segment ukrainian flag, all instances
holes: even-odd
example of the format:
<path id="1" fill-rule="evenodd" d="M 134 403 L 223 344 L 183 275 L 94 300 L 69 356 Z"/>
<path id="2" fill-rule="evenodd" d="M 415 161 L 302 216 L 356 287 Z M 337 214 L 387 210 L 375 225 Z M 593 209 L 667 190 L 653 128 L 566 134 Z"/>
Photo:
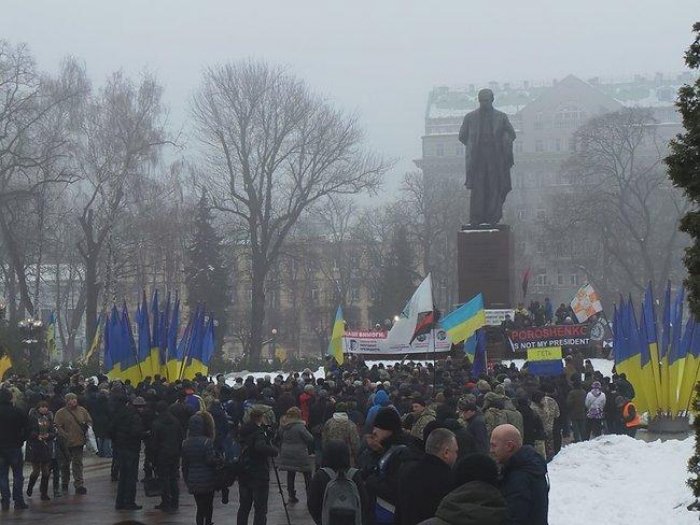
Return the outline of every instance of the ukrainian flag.
<path id="1" fill-rule="evenodd" d="M 186 340 L 186 344 L 184 347 L 179 379 L 190 379 L 194 377 L 197 372 L 202 372 L 201 360 L 205 326 L 204 325 L 204 308 L 198 305 L 194 317 L 190 337 Z"/>
<path id="2" fill-rule="evenodd" d="M 450 313 L 440 320 L 440 324 L 447 333 L 454 344 L 458 343 L 466 340 L 473 336 L 476 330 L 484 326 L 486 322 L 483 300 L 483 295 L 480 293 L 469 301 Z"/>
<path id="3" fill-rule="evenodd" d="M 124 346 L 124 352 L 125 362 L 121 362 L 121 378 L 124 380 L 129 379 L 134 387 L 142 381 L 144 377 L 142 372 L 141 363 L 138 356 L 138 351 L 131 324 L 126 303 L 124 303 L 122 310 L 120 329 Z"/>
<path id="4" fill-rule="evenodd" d="M 642 392 L 643 383 L 641 379 L 641 349 L 639 341 L 638 330 L 631 300 L 627 305 L 621 297 L 620 304 L 614 315 L 614 348 L 615 366 L 617 373 L 625 373 L 627 378 L 633 385 L 637 394 Z M 639 400 L 635 400 L 635 404 L 641 413 L 647 406 L 640 406 Z"/>
<path id="5" fill-rule="evenodd" d="M 681 401 L 679 397 L 683 368 L 689 352 L 690 340 L 684 348 L 682 335 L 683 331 L 683 312 L 684 290 L 682 286 L 677 292 L 671 315 L 669 345 L 669 349 L 667 355 L 667 387 L 669 398 L 669 407 L 671 414 L 675 417 L 678 413 L 681 405 Z"/>
<path id="6" fill-rule="evenodd" d="M 0 358 L 0 380 L 2 380 L 6 372 L 13 366 L 11 357 L 7 353 Z"/>
<path id="7" fill-rule="evenodd" d="M 682 346 L 687 346 L 688 352 L 683 364 L 681 372 L 681 380 L 679 396 L 679 403 L 681 411 L 687 411 L 694 396 L 694 390 L 700 371 L 700 329 L 695 320 L 691 315 L 687 322 L 683 339 Z"/>
<path id="8" fill-rule="evenodd" d="M 672 320 L 671 317 L 671 284 L 668 280 L 664 300 L 664 304 L 662 317 L 661 336 L 661 344 L 659 348 L 659 353 L 660 397 L 660 405 L 663 411 L 669 412 L 671 408 L 670 377 L 669 370 L 669 353 L 671 345 Z"/>
<path id="9" fill-rule="evenodd" d="M 123 346 L 121 340 L 121 335 L 119 315 L 114 304 L 110 315 L 108 315 L 105 321 L 104 336 L 105 340 L 104 351 L 104 370 L 110 380 L 114 380 L 120 378 L 121 370 L 121 364 L 125 359 L 123 352 Z"/>
<path id="10" fill-rule="evenodd" d="M 151 353 L 150 334 L 150 328 L 148 308 L 145 295 L 145 292 L 143 292 L 142 304 L 137 308 L 136 315 L 138 338 L 138 362 L 142 376 L 153 376 L 150 357 Z"/>
<path id="11" fill-rule="evenodd" d="M 343 364 L 344 360 L 343 338 L 345 331 L 345 323 L 341 306 L 338 306 L 334 321 L 332 333 L 328 348 L 327 354 L 333 356 L 338 364 L 339 365 Z"/>
<path id="12" fill-rule="evenodd" d="M 183 374 L 183 378 L 194 378 L 197 373 L 201 373 L 204 377 L 208 375 L 209 367 L 215 349 L 214 332 L 214 319 L 211 315 L 206 325 L 203 329 L 203 334 L 196 347 L 192 347 L 192 353 L 189 358 L 187 365 Z"/>
<path id="13" fill-rule="evenodd" d="M 646 343 L 649 360 L 643 364 L 642 368 L 645 373 L 645 377 L 648 381 L 652 381 L 655 387 L 656 401 L 656 407 L 662 409 L 668 408 L 662 406 L 663 397 L 661 395 L 662 390 L 661 385 L 659 353 L 655 310 L 652 286 L 650 281 L 644 295 L 643 312 L 643 323 L 645 339 L 642 340 L 642 344 Z"/>
<path id="14" fill-rule="evenodd" d="M 179 327 L 180 303 L 179 299 L 176 294 L 175 302 L 173 307 L 172 316 L 168 328 L 166 347 L 167 347 L 165 364 L 163 372 L 169 381 L 174 381 L 179 378 L 180 365 L 182 357 L 179 354 L 180 347 L 177 342 L 177 338 Z M 190 328 L 189 323 L 182 338 L 188 335 Z"/>

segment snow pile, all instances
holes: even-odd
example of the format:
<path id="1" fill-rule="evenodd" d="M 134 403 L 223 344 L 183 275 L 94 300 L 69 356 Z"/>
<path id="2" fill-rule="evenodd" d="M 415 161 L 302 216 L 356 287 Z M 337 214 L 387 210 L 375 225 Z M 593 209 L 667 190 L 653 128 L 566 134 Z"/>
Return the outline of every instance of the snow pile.
<path id="1" fill-rule="evenodd" d="M 549 524 L 554 525 L 588 525 L 595 523 L 610 525 L 649 525 L 668 524 L 681 525 L 698 523 L 698 513 L 687 511 L 685 507 L 693 501 L 692 495 L 685 483 L 688 476 L 686 464 L 693 451 L 693 439 L 646 442 L 623 436 L 608 435 L 589 441 L 570 445 L 564 448 L 548 466 L 551 487 L 549 497 Z"/>

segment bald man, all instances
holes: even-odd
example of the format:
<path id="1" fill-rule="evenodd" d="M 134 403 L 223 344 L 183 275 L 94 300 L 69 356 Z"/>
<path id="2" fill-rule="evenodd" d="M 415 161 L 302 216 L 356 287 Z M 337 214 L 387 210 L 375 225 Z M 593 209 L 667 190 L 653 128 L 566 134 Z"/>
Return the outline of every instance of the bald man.
<path id="1" fill-rule="evenodd" d="M 547 468 L 545 460 L 530 445 L 523 445 L 521 434 L 515 426 L 508 424 L 496 426 L 491 434 L 490 443 L 491 454 L 501 466 L 501 475 L 500 490 L 507 502 L 508 512 L 507 525 L 547 525 L 548 505 L 548 494 L 549 488 L 547 476 Z"/>

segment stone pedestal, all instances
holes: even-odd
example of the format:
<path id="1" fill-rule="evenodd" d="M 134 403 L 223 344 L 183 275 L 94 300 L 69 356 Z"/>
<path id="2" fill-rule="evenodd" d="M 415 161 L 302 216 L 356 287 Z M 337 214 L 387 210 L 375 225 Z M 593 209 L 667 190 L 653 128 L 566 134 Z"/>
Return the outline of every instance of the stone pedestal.
<path id="1" fill-rule="evenodd" d="M 459 299 L 460 303 L 466 302 L 480 292 L 483 293 L 485 308 L 490 309 L 504 309 L 513 307 L 514 290 L 514 264 L 513 257 L 514 251 L 511 231 L 508 226 L 499 225 L 498 229 L 464 229 L 458 233 L 458 269 Z"/>

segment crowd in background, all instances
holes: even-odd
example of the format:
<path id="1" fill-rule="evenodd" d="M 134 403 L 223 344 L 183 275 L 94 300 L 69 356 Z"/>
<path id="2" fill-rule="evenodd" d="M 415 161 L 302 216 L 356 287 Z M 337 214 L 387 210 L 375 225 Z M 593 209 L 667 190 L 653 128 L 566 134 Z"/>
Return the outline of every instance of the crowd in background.
<path id="1" fill-rule="evenodd" d="M 85 448 L 94 434 L 98 456 L 111 458 L 116 510 L 141 510 L 137 497 L 140 471 L 145 486 L 160 493 L 159 510 L 177 513 L 180 500 L 180 477 L 197 504 L 197 525 L 211 525 L 215 494 L 228 504 L 231 480 L 222 481 L 225 472 L 233 472 L 240 491 L 236 523 L 266 523 L 271 474 L 286 472 L 285 504 L 298 505 L 298 483 L 303 485 L 309 513 L 316 523 L 323 524 L 329 503 L 323 499 L 328 485 L 339 486 L 335 475 L 343 473 L 353 480 L 362 523 L 468 523 L 458 516 L 474 516 L 472 523 L 547 523 L 547 464 L 567 443 L 610 433 L 633 435 L 640 422 L 633 405 L 634 389 L 622 374 L 605 377 L 578 354 L 567 356 L 564 375 L 552 378 L 536 377 L 511 365 L 496 364 L 485 374 L 473 378 L 468 359 L 449 358 L 436 364 L 397 363 L 393 366 L 374 365 L 353 357 L 340 367 L 331 361 L 321 377 L 307 369 L 299 373 L 229 378 L 197 376 L 193 381 L 173 381 L 157 376 L 138 384 L 57 372 L 29 378 L 12 377 L 0 387 L 0 490 L 2 510 L 27 508 L 27 497 L 34 499 L 37 480 L 40 500 L 62 497 L 71 490 L 85 497 L 89 488 L 82 473 Z M 25 460 L 33 467 L 25 485 L 22 466 Z"/>

